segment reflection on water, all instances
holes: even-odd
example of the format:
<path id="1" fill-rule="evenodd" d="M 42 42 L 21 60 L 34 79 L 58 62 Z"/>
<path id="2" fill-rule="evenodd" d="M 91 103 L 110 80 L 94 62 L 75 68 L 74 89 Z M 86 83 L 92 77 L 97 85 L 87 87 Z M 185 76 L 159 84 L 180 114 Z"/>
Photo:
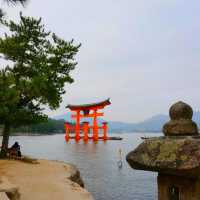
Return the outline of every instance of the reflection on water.
<path id="1" fill-rule="evenodd" d="M 125 159 L 126 154 L 135 148 L 141 141 L 140 137 L 145 135 L 133 133 L 131 134 L 125 134 L 121 135 L 124 139 L 121 141 L 108 141 L 105 143 L 101 141 L 97 143 L 90 142 L 86 143 L 82 142 L 76 143 L 73 140 L 68 143 L 64 142 L 64 135 L 42 136 L 25 136 L 11 137 L 10 144 L 11 144 L 15 141 L 19 141 L 23 153 L 29 155 L 39 158 L 43 158 L 63 161 L 75 164 L 80 170 L 87 189 L 92 193 L 96 200 L 155 200 L 157 191 L 156 180 L 156 173 L 134 170 L 130 168 Z M 123 166 L 120 170 L 117 163 L 119 160 L 119 149 L 122 149 L 122 160 Z"/>

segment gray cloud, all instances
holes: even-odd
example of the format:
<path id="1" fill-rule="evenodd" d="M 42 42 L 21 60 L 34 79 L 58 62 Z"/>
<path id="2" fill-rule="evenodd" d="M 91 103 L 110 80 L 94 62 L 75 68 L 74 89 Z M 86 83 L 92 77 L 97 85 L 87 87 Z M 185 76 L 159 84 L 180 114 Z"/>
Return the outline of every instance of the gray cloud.
<path id="1" fill-rule="evenodd" d="M 47 1 L 31 0 L 25 9 L 19 8 L 6 8 L 9 17 L 17 19 L 19 10 L 23 10 L 24 14 L 41 17 L 48 28 L 67 40 L 74 38 L 77 43 L 81 41 L 82 45 L 77 58 L 79 63 L 76 70 L 72 73 L 75 80 L 74 84 L 66 86 L 67 93 L 63 98 L 63 102 L 57 111 L 46 111 L 50 116 L 65 113 L 65 105 L 69 103 L 84 103 L 97 101 L 111 96 L 112 105 L 106 109 L 106 118 L 111 120 L 134 121 L 138 121 L 157 113 L 167 113 L 169 107 L 173 102 L 181 99 L 191 104 L 194 109 L 199 109 L 200 105 L 199 85 L 200 43 L 199 35 L 200 35 L 199 17 L 200 2 L 196 0 L 187 1 L 179 0 L 113 0 L 103 0 L 99 1 L 85 0 L 71 0 Z"/>

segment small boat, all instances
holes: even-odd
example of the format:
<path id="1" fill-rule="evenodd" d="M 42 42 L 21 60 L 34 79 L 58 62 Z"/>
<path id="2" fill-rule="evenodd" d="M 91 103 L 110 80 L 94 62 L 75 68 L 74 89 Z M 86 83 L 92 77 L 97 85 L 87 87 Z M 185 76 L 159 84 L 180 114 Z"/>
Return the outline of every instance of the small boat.
<path id="1" fill-rule="evenodd" d="M 112 136 L 114 137 L 108 137 L 107 140 L 122 140 L 124 138 L 118 137 Z"/>
<path id="2" fill-rule="evenodd" d="M 149 137 L 141 137 L 141 139 L 146 140 L 144 139 L 149 139 Z"/>

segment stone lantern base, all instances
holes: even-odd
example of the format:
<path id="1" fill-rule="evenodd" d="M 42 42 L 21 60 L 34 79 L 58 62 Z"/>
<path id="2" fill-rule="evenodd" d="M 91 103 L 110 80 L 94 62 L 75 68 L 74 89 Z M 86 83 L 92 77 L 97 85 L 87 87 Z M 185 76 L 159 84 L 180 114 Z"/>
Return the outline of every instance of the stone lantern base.
<path id="1" fill-rule="evenodd" d="M 199 200 L 200 198 L 200 180 L 198 179 L 189 178 L 185 177 L 178 176 L 165 174 L 160 174 L 160 172 L 157 179 L 158 185 L 158 199 L 161 200 Z"/>

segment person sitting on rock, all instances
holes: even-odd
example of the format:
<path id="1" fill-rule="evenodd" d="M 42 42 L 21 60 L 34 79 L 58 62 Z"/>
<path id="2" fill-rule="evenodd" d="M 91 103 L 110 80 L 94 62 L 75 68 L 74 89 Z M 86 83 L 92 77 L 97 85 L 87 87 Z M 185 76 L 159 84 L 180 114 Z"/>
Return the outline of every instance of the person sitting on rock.
<path id="1" fill-rule="evenodd" d="M 10 155 L 14 155 L 20 157 L 21 157 L 20 144 L 19 146 L 18 142 L 15 142 L 11 147 L 10 149 L 9 147 L 9 151 Z"/>

